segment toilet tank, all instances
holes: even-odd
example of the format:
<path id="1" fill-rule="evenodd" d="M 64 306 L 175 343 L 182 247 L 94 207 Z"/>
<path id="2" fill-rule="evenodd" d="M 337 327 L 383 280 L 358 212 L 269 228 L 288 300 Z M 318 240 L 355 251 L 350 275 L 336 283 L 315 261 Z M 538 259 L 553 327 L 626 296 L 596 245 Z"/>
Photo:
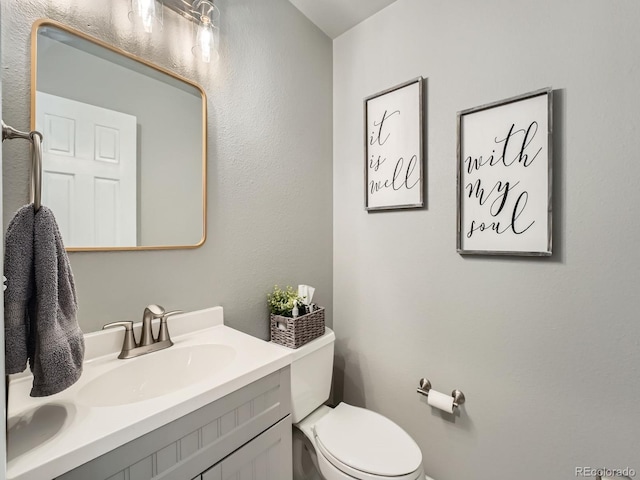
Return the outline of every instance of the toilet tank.
<path id="1" fill-rule="evenodd" d="M 292 352 L 291 377 L 292 423 L 298 423 L 310 413 L 321 405 L 329 398 L 333 368 L 333 360 L 335 337 L 334 332 L 328 328 L 325 328 L 325 333 L 320 337 L 300 347 Z"/>

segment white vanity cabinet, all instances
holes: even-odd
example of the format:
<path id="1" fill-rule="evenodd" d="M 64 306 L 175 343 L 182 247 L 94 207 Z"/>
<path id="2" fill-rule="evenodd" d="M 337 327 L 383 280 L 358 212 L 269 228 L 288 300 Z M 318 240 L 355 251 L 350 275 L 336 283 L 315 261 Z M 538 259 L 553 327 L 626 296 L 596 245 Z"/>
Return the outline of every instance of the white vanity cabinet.
<path id="1" fill-rule="evenodd" d="M 290 370 L 287 366 L 158 429 L 146 434 L 60 476 L 56 480 L 252 480 L 267 479 L 290 480 L 292 476 L 291 428 L 290 405 Z"/>

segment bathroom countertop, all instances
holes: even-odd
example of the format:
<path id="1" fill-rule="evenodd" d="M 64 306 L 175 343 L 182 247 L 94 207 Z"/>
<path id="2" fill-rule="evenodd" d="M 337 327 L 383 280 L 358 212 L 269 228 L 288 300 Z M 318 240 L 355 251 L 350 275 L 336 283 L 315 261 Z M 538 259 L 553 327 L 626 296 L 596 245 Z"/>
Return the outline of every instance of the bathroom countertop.
<path id="1" fill-rule="evenodd" d="M 12 376 L 9 388 L 9 400 L 7 480 L 49 480 L 181 417 L 290 364 L 291 360 L 290 350 L 261 340 L 225 326 L 221 306 L 192 313 L 171 320 L 170 328 L 175 345 L 169 349 L 205 344 L 220 344 L 232 346 L 237 351 L 233 361 L 215 373 L 191 385 L 155 398 L 117 406 L 97 407 L 83 403 L 79 391 L 99 374 L 131 361 L 117 359 L 122 340 L 122 331 L 104 331 L 86 335 L 85 371 L 79 381 L 65 391 L 49 397 L 33 398 L 29 396 L 33 377 L 23 374 Z M 157 352 L 144 355 L 150 357 L 161 353 Z"/>

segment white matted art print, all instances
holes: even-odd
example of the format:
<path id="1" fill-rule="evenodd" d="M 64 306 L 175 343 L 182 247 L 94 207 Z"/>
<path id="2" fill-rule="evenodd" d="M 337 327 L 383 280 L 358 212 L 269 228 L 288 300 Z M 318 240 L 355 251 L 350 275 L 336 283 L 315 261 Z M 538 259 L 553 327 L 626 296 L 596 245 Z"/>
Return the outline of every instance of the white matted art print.
<path id="1" fill-rule="evenodd" d="M 366 98 L 364 102 L 365 140 L 365 207 L 366 211 L 415 208 L 424 207 L 423 160 L 423 109 L 422 90 L 423 78 L 420 77 Z"/>
<path id="2" fill-rule="evenodd" d="M 551 163 L 552 158 L 552 88 L 547 88 L 491 104 L 459 112 L 458 117 L 458 215 L 457 250 L 461 254 L 521 255 L 548 256 L 552 253 Z"/>

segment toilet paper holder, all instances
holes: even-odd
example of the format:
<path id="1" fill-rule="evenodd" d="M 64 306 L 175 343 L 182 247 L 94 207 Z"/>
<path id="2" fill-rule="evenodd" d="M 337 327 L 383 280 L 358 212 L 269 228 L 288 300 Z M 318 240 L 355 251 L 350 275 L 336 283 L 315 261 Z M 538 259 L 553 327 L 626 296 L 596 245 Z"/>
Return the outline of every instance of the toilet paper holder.
<path id="1" fill-rule="evenodd" d="M 419 385 L 416 392 L 422 395 L 428 397 L 429 393 L 431 389 L 431 383 L 427 378 L 423 378 L 419 380 Z M 456 389 L 452 392 L 451 396 L 453 397 L 453 404 L 454 408 L 459 408 L 459 406 L 465 403 L 465 397 L 462 391 Z"/>

